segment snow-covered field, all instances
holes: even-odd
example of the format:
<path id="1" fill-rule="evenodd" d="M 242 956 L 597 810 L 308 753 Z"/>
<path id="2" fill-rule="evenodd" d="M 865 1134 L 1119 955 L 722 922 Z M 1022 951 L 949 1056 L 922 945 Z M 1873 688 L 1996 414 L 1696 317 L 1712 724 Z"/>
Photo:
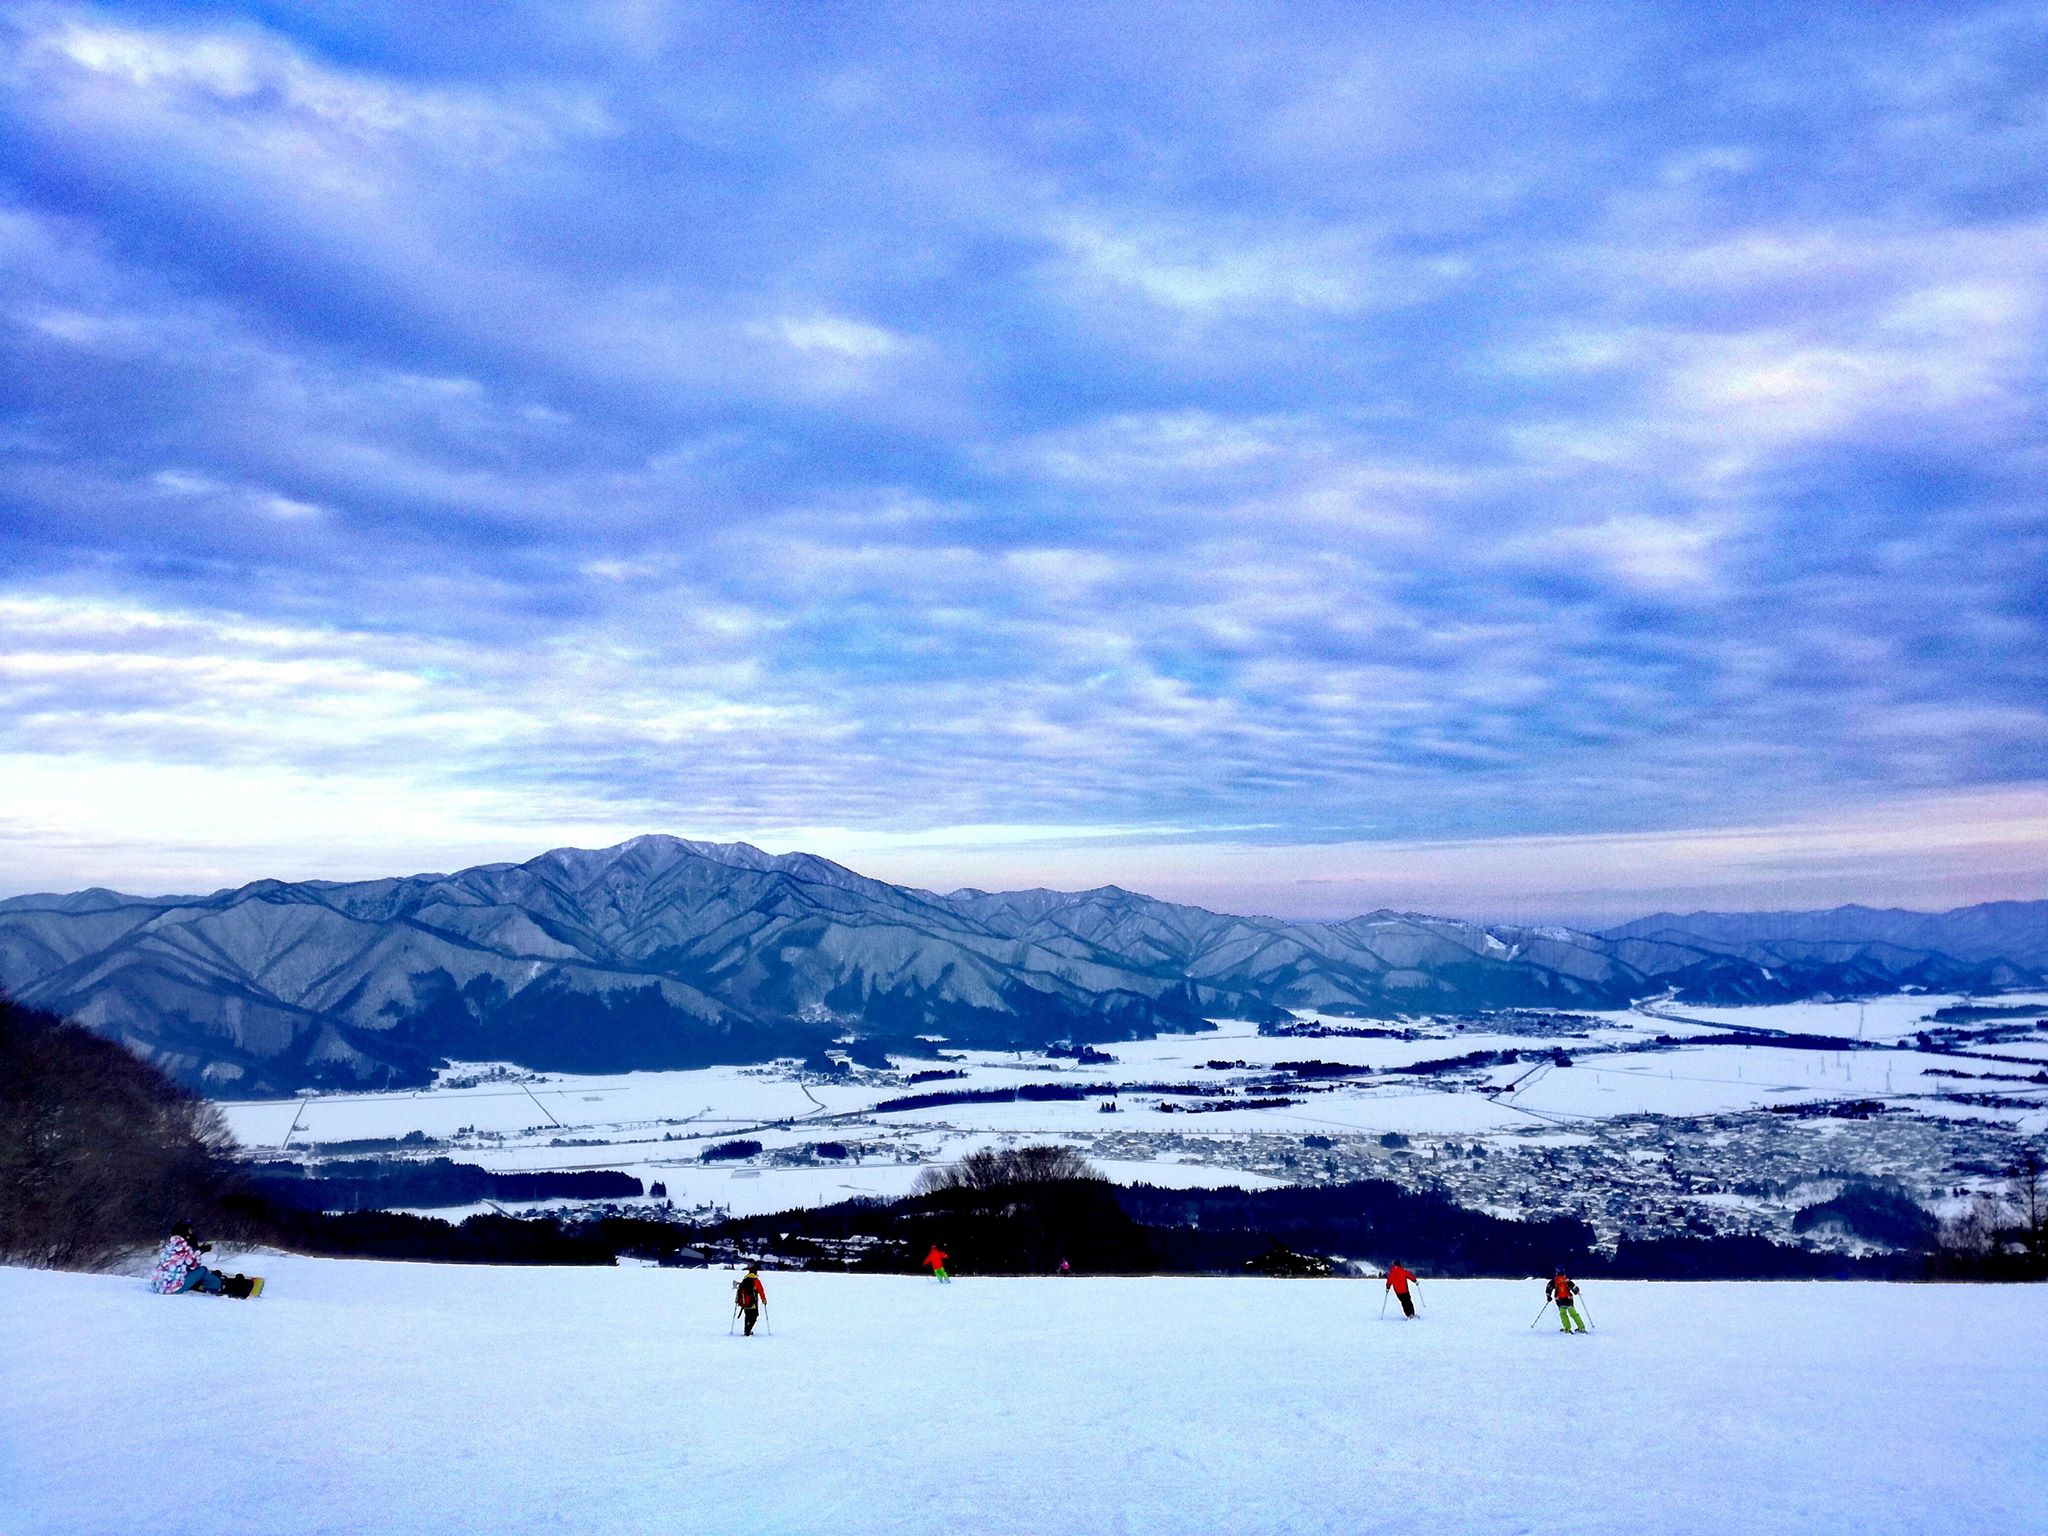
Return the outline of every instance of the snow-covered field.
<path id="1" fill-rule="evenodd" d="M 351 1141 L 427 1137 L 413 1155 L 445 1155 L 501 1172 L 614 1168 L 666 1189 L 678 1206 L 746 1214 L 909 1192 L 920 1169 L 997 1141 L 1064 1140 L 1081 1147 L 1119 1182 L 1267 1184 L 1291 1176 L 1273 1148 L 1317 1137 L 1346 1140 L 1352 1177 L 1378 1137 L 1394 1135 L 1525 1150 L 1553 1131 L 1592 1131 L 1630 1116 L 1699 1117 L 1845 1100 L 1876 1101 L 1899 1113 L 2000 1127 L 2016 1138 L 2048 1133 L 2048 1086 L 2025 1081 L 2048 1040 L 2000 1040 L 1989 1057 L 1916 1049 L 1912 1037 L 1956 997 L 1914 995 L 1855 1002 L 1716 1009 L 1653 1003 L 1635 1011 L 1582 1015 L 1584 1024 L 1556 1038 L 1439 1021 L 1381 1024 L 1381 1034 L 1262 1036 L 1252 1024 L 1224 1021 L 1208 1031 L 1112 1045 L 1108 1063 L 982 1050 L 839 1079 L 800 1071 L 795 1063 L 597 1076 L 541 1074 L 405 1092 L 312 1095 L 223 1106 L 239 1139 L 257 1155 L 349 1156 Z M 1088 1098 L 879 1108 L 902 1094 L 990 1090 L 1057 1081 L 1089 1090 Z M 1658 1045 L 1721 1034 L 1730 1028 L 1828 1035 L 1866 1044 L 1844 1052 L 1789 1049 L 1757 1034 L 1740 1043 Z M 1522 1051 L 1522 1059 L 1431 1076 L 1397 1069 L 1487 1051 Z M 1370 1069 L 1365 1077 L 1295 1081 L 1275 1069 L 1306 1060 Z M 704 1149 L 738 1136 L 761 1142 L 763 1155 L 737 1162 L 703 1161 Z M 1130 1090 L 1104 1115 L 1102 1090 L 1117 1085 L 1200 1085 L 1221 1097 Z M 1569 1052 L 1569 1066 L 1528 1059 L 1553 1044 Z M 1941 1167 L 1926 1168 L 1929 1187 L 1959 1182 Z M 469 1065 L 445 1075 L 460 1084 L 483 1070 Z M 921 1069 L 957 1074 L 921 1083 L 909 1080 Z M 2048 1004 L 2048 997 L 2006 997 L 2005 1005 Z M 814 1153 L 833 1142 L 849 1150 L 844 1159 Z"/>
<path id="2" fill-rule="evenodd" d="M 1593 1283 L 1587 1291 L 1593 1334 L 1560 1337 L 1533 1282 L 1425 1282 L 1421 1321 L 1381 1320 L 1379 1287 L 1358 1281 L 918 1279 L 770 1273 L 772 1337 L 728 1337 L 729 1272 L 424 1267 L 269 1256 L 267 1295 L 253 1303 L 153 1296 L 135 1279 L 0 1269 L 0 1524 L 13 1536 L 268 1536 L 425 1532 L 896 1533 L 1289 1532 L 1510 1533 L 2020 1533 L 2048 1529 L 2048 1439 L 2038 1398 L 2048 1346 L 2048 1287 Z"/>

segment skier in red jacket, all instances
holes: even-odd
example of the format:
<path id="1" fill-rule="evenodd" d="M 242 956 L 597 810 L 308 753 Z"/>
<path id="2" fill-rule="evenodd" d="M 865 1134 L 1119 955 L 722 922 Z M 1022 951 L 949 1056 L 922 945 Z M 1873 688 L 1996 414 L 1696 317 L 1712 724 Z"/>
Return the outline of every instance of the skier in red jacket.
<path id="1" fill-rule="evenodd" d="M 1406 1317 L 1411 1319 L 1416 1316 L 1416 1310 L 1410 1289 L 1419 1285 L 1419 1277 L 1396 1261 L 1388 1270 L 1385 1277 L 1385 1289 L 1391 1290 L 1399 1300 Z"/>
<path id="2" fill-rule="evenodd" d="M 946 1266 L 948 1255 L 934 1244 L 922 1263 L 932 1270 L 934 1278 L 940 1282 L 949 1283 L 950 1279 Z"/>

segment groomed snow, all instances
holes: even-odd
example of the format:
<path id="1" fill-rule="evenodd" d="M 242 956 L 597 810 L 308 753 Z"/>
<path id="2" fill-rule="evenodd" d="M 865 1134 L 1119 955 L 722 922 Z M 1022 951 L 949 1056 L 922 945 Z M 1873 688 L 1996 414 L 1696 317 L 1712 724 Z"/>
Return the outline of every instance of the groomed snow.
<path id="1" fill-rule="evenodd" d="M 769 1274 L 773 1337 L 728 1337 L 730 1273 L 416 1266 L 271 1256 L 260 1261 L 272 1288 L 256 1303 L 155 1297 L 137 1280 L 0 1269 L 0 1508 L 17 1536 L 460 1532 L 953 1533 L 1229 1532 L 1572 1533 L 2038 1531 L 2048 1522 L 2048 1448 L 2037 1397 L 2048 1346 L 2048 1288 L 1592 1283 L 1593 1335 L 1560 1338 L 1533 1282 L 1427 1282 L 1421 1322 L 1380 1321 L 1377 1285 L 1346 1281 L 921 1279 Z"/>

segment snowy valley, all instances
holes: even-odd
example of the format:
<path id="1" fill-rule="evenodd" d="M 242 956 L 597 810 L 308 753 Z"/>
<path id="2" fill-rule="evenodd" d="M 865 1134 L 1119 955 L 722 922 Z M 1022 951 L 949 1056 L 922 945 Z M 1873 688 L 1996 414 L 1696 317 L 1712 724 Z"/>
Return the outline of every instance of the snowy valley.
<path id="1" fill-rule="evenodd" d="M 1283 1024 L 1216 1023 L 1201 1031 L 1057 1052 L 958 1049 L 929 1040 L 925 1056 L 863 1066 L 841 1047 L 809 1059 L 669 1072 L 576 1076 L 477 1063 L 447 1068 L 434 1088 L 376 1093 L 314 1093 L 222 1105 L 252 1167 L 332 1178 L 369 1160 L 420 1166 L 442 1158 L 500 1173 L 623 1172 L 647 1193 L 609 1207 L 694 1221 L 909 1194 L 921 1173 L 986 1145 L 1069 1144 L 1121 1185 L 1267 1187 L 1383 1179 L 1505 1217 L 1579 1217 L 1600 1239 L 1748 1235 L 1848 1252 L 1877 1252 L 1901 1239 L 1835 1202 L 1847 1188 L 1877 1185 L 1940 1215 L 1958 1211 L 2048 1137 L 2048 992 L 1975 1003 L 1951 996 L 1903 995 L 1864 1002 L 1713 1009 L 1664 1003 L 1600 1013 L 1515 1012 L 1375 1021 L 1313 1016 Z M 413 1207 L 453 1219 L 488 1210 L 564 1209 L 566 1202 L 497 1200 Z"/>

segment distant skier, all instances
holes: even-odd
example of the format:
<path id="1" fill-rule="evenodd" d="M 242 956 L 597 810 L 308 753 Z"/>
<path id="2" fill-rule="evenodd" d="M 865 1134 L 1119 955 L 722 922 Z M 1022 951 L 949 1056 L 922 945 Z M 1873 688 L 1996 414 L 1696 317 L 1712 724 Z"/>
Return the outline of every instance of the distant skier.
<path id="1" fill-rule="evenodd" d="M 1069 1261 L 1063 1258 L 1059 1263 L 1057 1272 L 1060 1277 L 1069 1277 L 1071 1274 L 1071 1269 Z"/>
<path id="2" fill-rule="evenodd" d="M 752 1337 L 761 1309 L 765 1306 L 765 1289 L 760 1279 L 757 1266 L 750 1264 L 745 1275 L 735 1288 L 735 1306 L 744 1320 L 744 1336 Z"/>
<path id="3" fill-rule="evenodd" d="M 1419 1286 L 1419 1277 L 1396 1261 L 1387 1271 L 1385 1277 L 1385 1289 L 1391 1290 L 1398 1299 L 1406 1317 L 1412 1319 L 1417 1315 L 1412 1292 L 1413 1288 Z"/>
<path id="4" fill-rule="evenodd" d="M 1546 1297 L 1557 1304 L 1562 1331 L 1584 1333 L 1588 1330 L 1574 1301 L 1581 1289 L 1559 1268 L 1546 1287 Z"/>
<path id="5" fill-rule="evenodd" d="M 946 1267 L 948 1255 L 934 1244 L 923 1261 L 923 1265 L 931 1269 L 936 1280 L 943 1283 L 950 1283 L 950 1277 Z"/>
<path id="6" fill-rule="evenodd" d="M 224 1275 L 206 1266 L 200 1256 L 211 1252 L 211 1243 L 197 1243 L 191 1224 L 180 1222 L 163 1242 L 151 1278 L 152 1288 L 159 1294 L 171 1295 L 189 1292 L 247 1298 L 260 1292 L 262 1282 L 240 1274 Z"/>

